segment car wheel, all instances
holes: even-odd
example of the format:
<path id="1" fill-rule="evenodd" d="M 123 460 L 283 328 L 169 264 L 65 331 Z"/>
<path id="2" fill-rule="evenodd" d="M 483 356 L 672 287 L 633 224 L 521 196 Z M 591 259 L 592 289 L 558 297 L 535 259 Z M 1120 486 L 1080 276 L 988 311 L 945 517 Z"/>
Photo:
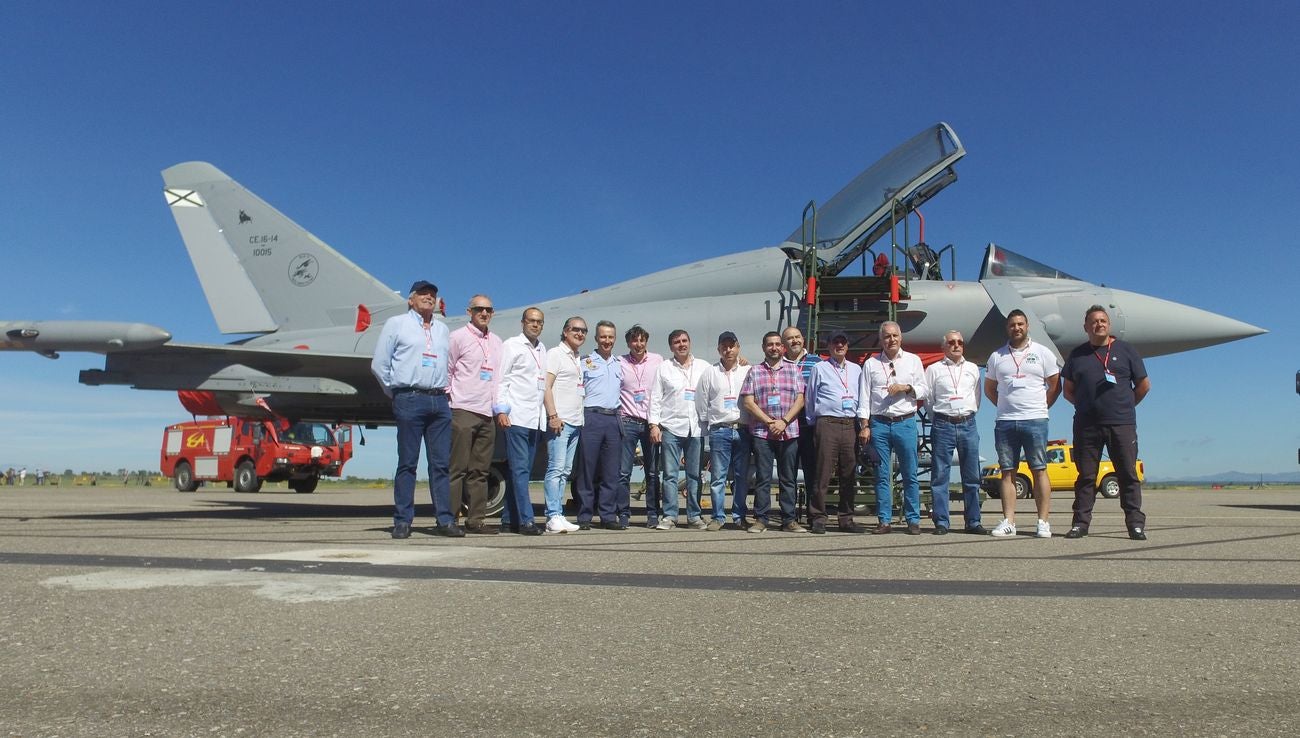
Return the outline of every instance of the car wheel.
<path id="1" fill-rule="evenodd" d="M 1102 496 L 1109 499 L 1113 499 L 1119 496 L 1120 488 L 1116 475 L 1112 474 L 1108 474 L 1102 479 L 1098 485 L 1098 490 Z"/>
<path id="2" fill-rule="evenodd" d="M 508 471 L 508 466 L 503 464 L 499 465 L 493 464 L 489 471 L 487 483 L 487 498 L 485 502 L 485 516 L 492 517 L 498 515 L 504 507 L 507 486 L 505 476 Z"/>
<path id="3" fill-rule="evenodd" d="M 245 460 L 236 467 L 234 478 L 234 487 L 235 491 L 243 493 L 249 493 L 256 492 L 260 487 L 260 483 L 257 477 L 256 470 L 252 462 Z"/>
<path id="4" fill-rule="evenodd" d="M 188 462 L 181 461 L 175 467 L 173 473 L 173 479 L 176 489 L 181 492 L 194 492 L 199 486 L 198 482 L 194 479 L 192 469 Z"/>
<path id="5" fill-rule="evenodd" d="M 1029 479 L 1023 475 L 1018 474 L 1015 478 L 1014 483 L 1016 495 L 1016 499 L 1027 499 L 1032 497 L 1032 485 Z"/>

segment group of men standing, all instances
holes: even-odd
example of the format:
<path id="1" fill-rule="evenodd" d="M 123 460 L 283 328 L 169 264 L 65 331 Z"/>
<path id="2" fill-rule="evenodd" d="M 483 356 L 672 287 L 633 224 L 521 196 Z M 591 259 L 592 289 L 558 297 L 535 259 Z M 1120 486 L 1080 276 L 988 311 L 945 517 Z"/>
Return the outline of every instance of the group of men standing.
<path id="1" fill-rule="evenodd" d="M 960 462 L 965 532 L 984 533 L 980 515 L 979 437 L 974 418 L 981 401 L 980 367 L 965 359 L 962 333 L 947 332 L 943 359 L 924 369 L 919 357 L 902 349 L 903 331 L 892 321 L 879 327 L 880 349 L 859 365 L 848 359 L 848 334 L 832 333 L 826 360 L 808 352 L 797 327 L 762 336 L 763 361 L 750 367 L 741 359 L 738 337 L 728 330 L 718 336 L 716 363 L 694 357 L 690 335 L 682 329 L 668 334 L 669 357 L 648 351 L 649 334 L 638 325 L 624 332 L 628 353 L 614 355 L 618 328 L 608 321 L 597 322 L 594 352 L 580 353 L 589 329 L 581 316 L 565 319 L 558 344 L 548 350 L 541 339 L 545 315 L 535 306 L 523 311 L 520 334 L 503 341 L 488 329 L 495 309 L 486 294 L 470 298 L 468 324 L 452 332 L 434 317 L 438 288 L 421 279 L 409 290 L 408 312 L 385 321 L 371 367 L 392 403 L 398 438 L 393 538 L 409 538 L 420 445 L 424 443 L 439 535 L 564 533 L 596 527 L 623 531 L 630 525 L 630 476 L 639 445 L 645 471 L 646 526 L 663 532 L 679 525 L 678 479 L 685 470 L 686 527 L 717 532 L 729 524 L 756 534 L 775 526 L 787 532 L 826 533 L 829 481 L 839 480 L 838 530 L 867 532 L 854 518 L 859 447 L 876 467 L 877 535 L 894 531 L 891 455 L 902 473 L 902 518 L 908 534 L 920 534 L 921 510 L 918 476 L 918 407 L 927 402 L 932 424 L 932 533 L 949 532 L 948 478 L 954 450 Z M 1096 472 L 1103 445 L 1116 465 L 1130 538 L 1144 539 L 1134 408 L 1150 387 L 1141 359 L 1131 346 L 1109 335 L 1108 314 L 1094 305 L 1084 319 L 1089 341 L 1072 351 L 1059 372 L 1052 351 L 1030 339 L 1028 321 L 1018 309 L 1007 317 L 1008 342 L 989 358 L 981 393 L 998 406 L 995 437 L 1002 477 L 1003 521 L 991 531 L 994 537 L 1016 536 L 1014 481 L 1022 452 L 1033 474 L 1038 537 L 1050 537 L 1050 487 L 1045 472 L 1048 410 L 1062 390 L 1075 407 L 1075 452 L 1080 473 L 1069 539 L 1087 535 L 1096 493 Z M 488 480 L 498 428 L 502 433 L 511 478 L 499 529 L 485 523 Z M 546 442 L 544 523 L 535 522 L 528 486 L 537 448 Z M 796 493 L 799 466 L 808 490 L 806 530 L 797 519 Z M 564 494 L 576 466 L 577 524 L 564 515 Z M 710 518 L 702 506 L 702 454 L 709 438 Z M 778 514 L 771 509 L 772 467 L 777 469 Z M 750 463 L 754 465 L 753 507 L 749 507 Z M 733 488 L 729 522 L 725 500 L 728 481 Z"/>

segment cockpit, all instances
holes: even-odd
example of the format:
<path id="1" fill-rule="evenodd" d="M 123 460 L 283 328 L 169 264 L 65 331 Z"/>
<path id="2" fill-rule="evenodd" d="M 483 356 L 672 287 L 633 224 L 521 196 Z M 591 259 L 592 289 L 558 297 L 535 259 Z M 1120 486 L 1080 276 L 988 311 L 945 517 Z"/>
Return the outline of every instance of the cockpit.
<path id="1" fill-rule="evenodd" d="M 997 245 L 989 243 L 979 276 L 979 280 L 998 278 L 1031 277 L 1078 280 L 1078 278 Z"/>

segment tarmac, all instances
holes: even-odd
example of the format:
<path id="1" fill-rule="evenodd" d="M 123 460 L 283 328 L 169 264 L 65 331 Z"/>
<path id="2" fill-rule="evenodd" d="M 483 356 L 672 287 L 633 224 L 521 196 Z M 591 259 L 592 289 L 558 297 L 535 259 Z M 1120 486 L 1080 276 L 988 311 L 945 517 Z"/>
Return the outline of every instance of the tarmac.
<path id="1" fill-rule="evenodd" d="M 411 539 L 391 540 L 391 499 L 387 491 L 323 489 L 312 495 L 129 488 L 3 487 L 0 495 L 0 736 L 240 736 L 1077 735 L 1296 735 L 1300 730 L 1297 635 L 1300 631 L 1300 490 L 1147 490 L 1148 542 L 1129 541 L 1117 501 L 1099 499 L 1090 537 L 1068 541 L 1070 494 L 1056 494 L 1051 541 L 1032 538 L 1033 502 L 1018 503 L 1021 536 L 1008 540 L 966 535 L 888 535 L 656 531 L 587 531 L 565 535 L 434 537 L 429 505 L 421 506 Z M 984 502 L 984 524 L 990 528 L 1001 518 L 997 503 Z"/>

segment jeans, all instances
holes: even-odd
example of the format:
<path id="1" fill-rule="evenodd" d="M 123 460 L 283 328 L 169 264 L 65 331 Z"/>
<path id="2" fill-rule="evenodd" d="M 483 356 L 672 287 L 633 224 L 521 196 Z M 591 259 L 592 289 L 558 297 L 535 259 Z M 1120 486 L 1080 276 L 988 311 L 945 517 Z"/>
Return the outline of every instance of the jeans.
<path id="1" fill-rule="evenodd" d="M 979 435 L 975 419 L 973 415 L 961 423 L 952 423 L 943 417 L 935 417 L 931 430 L 932 454 L 931 478 L 932 496 L 932 520 L 937 527 L 949 527 L 949 494 L 951 459 L 954 448 L 958 454 L 963 498 L 964 525 L 968 529 L 981 524 L 980 493 Z"/>
<path id="2" fill-rule="evenodd" d="M 701 471 L 700 467 L 702 439 L 698 436 L 679 437 L 665 430 L 662 433 L 664 477 L 662 501 L 664 518 L 676 521 L 678 513 L 677 477 L 682 463 L 683 454 L 685 458 L 687 487 L 687 521 L 692 522 L 700 518 L 702 512 L 700 503 Z"/>
<path id="3" fill-rule="evenodd" d="M 645 486 L 645 501 L 647 524 L 652 524 L 657 522 L 661 513 L 659 467 L 656 447 L 651 443 L 647 423 L 628 417 L 620 417 L 622 431 L 622 450 L 620 476 L 620 497 L 625 507 L 619 511 L 619 520 L 626 523 L 630 516 L 630 495 L 631 473 L 635 458 L 636 446 L 640 443 L 643 461 Z"/>
<path id="4" fill-rule="evenodd" d="M 733 511 L 738 510 L 737 522 L 744 517 L 745 501 L 748 484 L 748 453 L 742 453 L 741 433 L 738 429 L 729 427 L 720 427 L 709 431 L 711 480 L 710 487 L 713 520 L 726 523 L 725 495 L 727 482 L 731 479 L 733 494 Z M 748 442 L 743 445 L 744 451 L 748 452 Z"/>
<path id="5" fill-rule="evenodd" d="M 876 499 L 877 513 L 880 524 L 888 525 L 892 522 L 893 504 L 892 478 L 890 472 L 891 451 L 897 455 L 903 484 L 903 517 L 908 524 L 920 524 L 920 505 L 919 484 L 917 472 L 918 456 L 916 419 L 912 418 L 892 423 L 880 421 L 873 417 L 870 422 L 871 442 L 881 459 L 876 470 Z"/>
<path id="6" fill-rule="evenodd" d="M 394 522 L 409 524 L 414 520 L 414 491 L 421 444 L 425 445 L 430 491 L 438 525 L 452 525 L 455 521 L 455 514 L 450 504 L 449 464 L 451 445 L 451 412 L 447 395 L 432 395 L 415 392 L 402 392 L 394 396 L 392 403 L 397 430 L 398 460 L 394 481 Z"/>
<path id="7" fill-rule="evenodd" d="M 529 483 L 536 450 L 543 433 L 540 429 L 530 429 L 512 425 L 505 430 L 506 454 L 510 470 L 505 505 L 501 513 L 501 524 L 503 528 L 519 525 L 529 525 L 534 523 L 534 514 L 529 489 Z"/>
<path id="8" fill-rule="evenodd" d="M 563 422 L 560 432 L 547 432 L 548 462 L 544 480 L 545 498 L 545 514 L 548 520 L 552 517 L 563 515 L 563 499 L 565 490 L 568 484 L 578 442 L 581 427 Z"/>
<path id="9" fill-rule="evenodd" d="M 1000 471 L 1013 471 L 1018 468 L 1023 447 L 1025 461 L 1031 470 L 1036 471 L 1046 469 L 1046 451 L 1049 422 L 1047 418 L 1020 420 L 995 420 L 995 447 L 998 455 Z"/>
<path id="10" fill-rule="evenodd" d="M 797 439 L 766 439 L 751 436 L 754 450 L 754 462 L 756 466 L 756 479 L 754 493 L 754 517 L 766 525 L 769 521 L 773 459 L 777 464 L 779 489 L 778 500 L 781 511 L 783 524 L 795 521 L 796 511 L 798 449 Z"/>

